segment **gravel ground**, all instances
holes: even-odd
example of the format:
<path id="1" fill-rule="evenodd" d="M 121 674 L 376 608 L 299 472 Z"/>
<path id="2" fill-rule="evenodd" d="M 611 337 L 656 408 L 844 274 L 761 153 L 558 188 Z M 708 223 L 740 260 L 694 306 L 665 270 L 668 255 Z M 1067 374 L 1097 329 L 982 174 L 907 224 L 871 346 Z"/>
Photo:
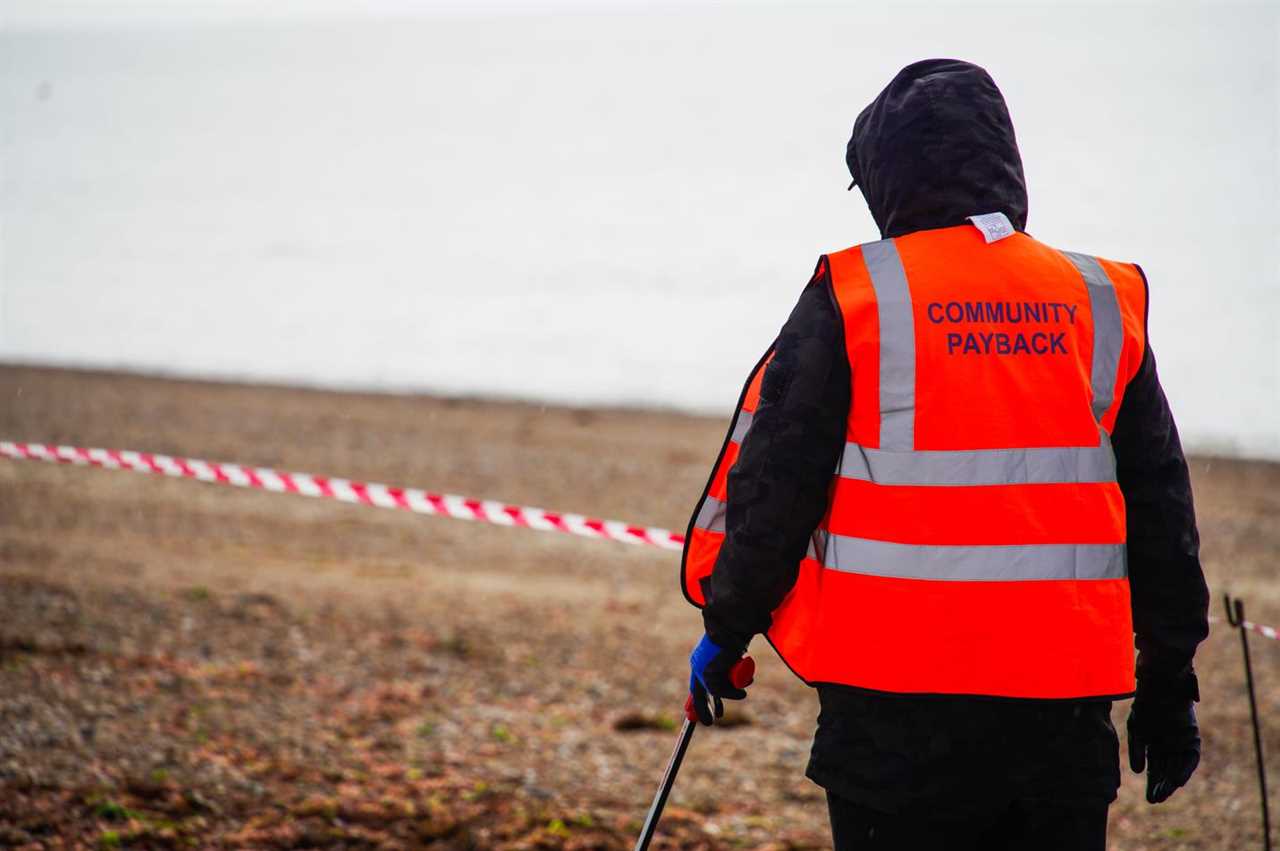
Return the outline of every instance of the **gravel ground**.
<path id="1" fill-rule="evenodd" d="M 36 847 L 252 847 L 629 848 L 673 742 L 686 654 L 701 625 L 677 591 L 674 553 L 111 471 L 0 460 L 0 844 Z M 482 401 L 336 393 L 0 366 L 0 438 L 142 449 L 422 487 L 682 529 L 723 436 L 724 421 L 655 412 L 568 409 Z M 656 848 L 822 848 L 828 844 L 821 791 L 802 777 L 817 701 L 761 646 L 759 681 L 731 727 L 698 732 Z M 1111 819 L 1111 848 L 1234 849 L 1260 845 L 1256 785 L 1237 638 L 1220 623 L 1200 653 L 1205 758 L 1191 785 L 1158 809 L 1141 801 L 1141 779 L 1128 775 Z M 1206 565 L 1214 591 L 1243 595 L 1253 620 L 1280 624 L 1280 586 L 1273 580 L 1280 540 L 1280 465 L 1203 458 L 1193 461 Z M 1280 643 L 1255 640 L 1254 655 L 1270 761 L 1280 765 Z"/>

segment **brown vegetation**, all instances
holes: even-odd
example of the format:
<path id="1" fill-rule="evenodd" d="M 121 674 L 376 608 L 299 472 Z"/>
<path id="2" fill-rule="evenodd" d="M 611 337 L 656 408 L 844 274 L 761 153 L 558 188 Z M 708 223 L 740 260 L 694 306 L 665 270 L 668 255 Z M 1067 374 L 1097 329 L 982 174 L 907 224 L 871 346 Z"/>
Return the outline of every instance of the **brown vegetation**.
<path id="1" fill-rule="evenodd" d="M 701 626 L 677 590 L 673 553 L 118 472 L 0 460 L 0 845 L 39 847 L 246 847 L 629 848 L 669 752 L 683 697 L 684 659 Z M 305 391 L 12 367 L 0 368 L 0 439 L 136 448 L 429 488 L 681 528 L 723 435 L 720 421 L 667 414 Z M 761 673 L 738 727 L 698 732 L 657 843 L 663 848 L 826 847 L 822 792 L 803 778 L 816 701 L 760 646 Z M 1111 822 L 1112 848 L 1245 848 L 1259 844 L 1255 780 L 1236 638 L 1219 623 L 1200 654 L 1206 758 L 1192 784 L 1159 809 L 1141 802 L 1141 780 L 1128 774 Z M 1230 588 L 1246 598 L 1255 621 L 1280 623 L 1280 589 L 1272 579 L 1280 544 L 1280 467 L 1200 458 L 1194 464 L 1207 571 L 1216 592 Z M 1256 640 L 1255 657 L 1272 765 L 1280 765 L 1280 643 Z"/>

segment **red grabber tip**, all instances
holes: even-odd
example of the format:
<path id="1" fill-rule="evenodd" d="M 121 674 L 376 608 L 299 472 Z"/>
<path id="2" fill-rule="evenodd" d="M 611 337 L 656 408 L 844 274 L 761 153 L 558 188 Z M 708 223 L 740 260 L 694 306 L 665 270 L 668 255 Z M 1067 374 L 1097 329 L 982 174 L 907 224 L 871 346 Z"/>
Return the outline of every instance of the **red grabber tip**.
<path id="1" fill-rule="evenodd" d="M 745 688 L 753 683 L 755 670 L 755 663 L 751 656 L 746 656 L 734 665 L 730 672 L 730 680 L 734 687 L 739 688 Z"/>

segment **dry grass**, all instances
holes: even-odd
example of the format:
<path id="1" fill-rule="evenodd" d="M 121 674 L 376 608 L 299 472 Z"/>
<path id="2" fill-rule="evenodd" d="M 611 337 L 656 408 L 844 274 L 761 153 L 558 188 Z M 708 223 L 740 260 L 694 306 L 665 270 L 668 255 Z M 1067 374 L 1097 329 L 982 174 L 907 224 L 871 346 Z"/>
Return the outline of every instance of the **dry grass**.
<path id="1" fill-rule="evenodd" d="M 672 744 L 668 721 L 681 707 L 684 658 L 701 625 L 677 592 L 672 553 L 100 470 L 0 461 L 0 843 L 50 847 L 140 846 L 628 848 Z M 424 487 L 681 528 L 722 437 L 722 422 L 667 414 L 572 410 L 515 404 L 314 392 L 12 367 L 0 369 L 0 438 L 144 449 Z M 816 708 L 814 698 L 761 649 L 762 673 L 749 702 L 750 725 L 699 732 L 673 799 L 664 847 L 825 847 L 825 811 L 819 790 L 802 777 Z M 1235 637 L 1220 625 L 1201 651 L 1205 760 L 1192 785 L 1156 810 L 1141 802 L 1141 780 L 1128 775 L 1111 821 L 1112 848 L 1244 848 L 1260 844 L 1248 720 Z M 1280 593 L 1271 578 L 1280 546 L 1280 467 L 1200 458 L 1194 464 L 1206 566 L 1216 592 L 1229 587 L 1246 597 L 1257 621 L 1280 623 Z M 1254 642 L 1272 765 L 1280 764 L 1280 643 Z"/>

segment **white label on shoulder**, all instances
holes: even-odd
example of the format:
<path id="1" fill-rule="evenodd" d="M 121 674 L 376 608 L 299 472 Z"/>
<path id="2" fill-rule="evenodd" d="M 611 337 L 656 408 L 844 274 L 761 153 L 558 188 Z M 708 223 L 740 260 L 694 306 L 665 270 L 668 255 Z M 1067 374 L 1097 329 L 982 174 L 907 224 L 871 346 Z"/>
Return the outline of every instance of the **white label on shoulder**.
<path id="1" fill-rule="evenodd" d="M 1016 232 L 1007 217 L 1003 212 L 986 213 L 967 217 L 982 234 L 985 240 L 989 244 L 1012 235 Z"/>

